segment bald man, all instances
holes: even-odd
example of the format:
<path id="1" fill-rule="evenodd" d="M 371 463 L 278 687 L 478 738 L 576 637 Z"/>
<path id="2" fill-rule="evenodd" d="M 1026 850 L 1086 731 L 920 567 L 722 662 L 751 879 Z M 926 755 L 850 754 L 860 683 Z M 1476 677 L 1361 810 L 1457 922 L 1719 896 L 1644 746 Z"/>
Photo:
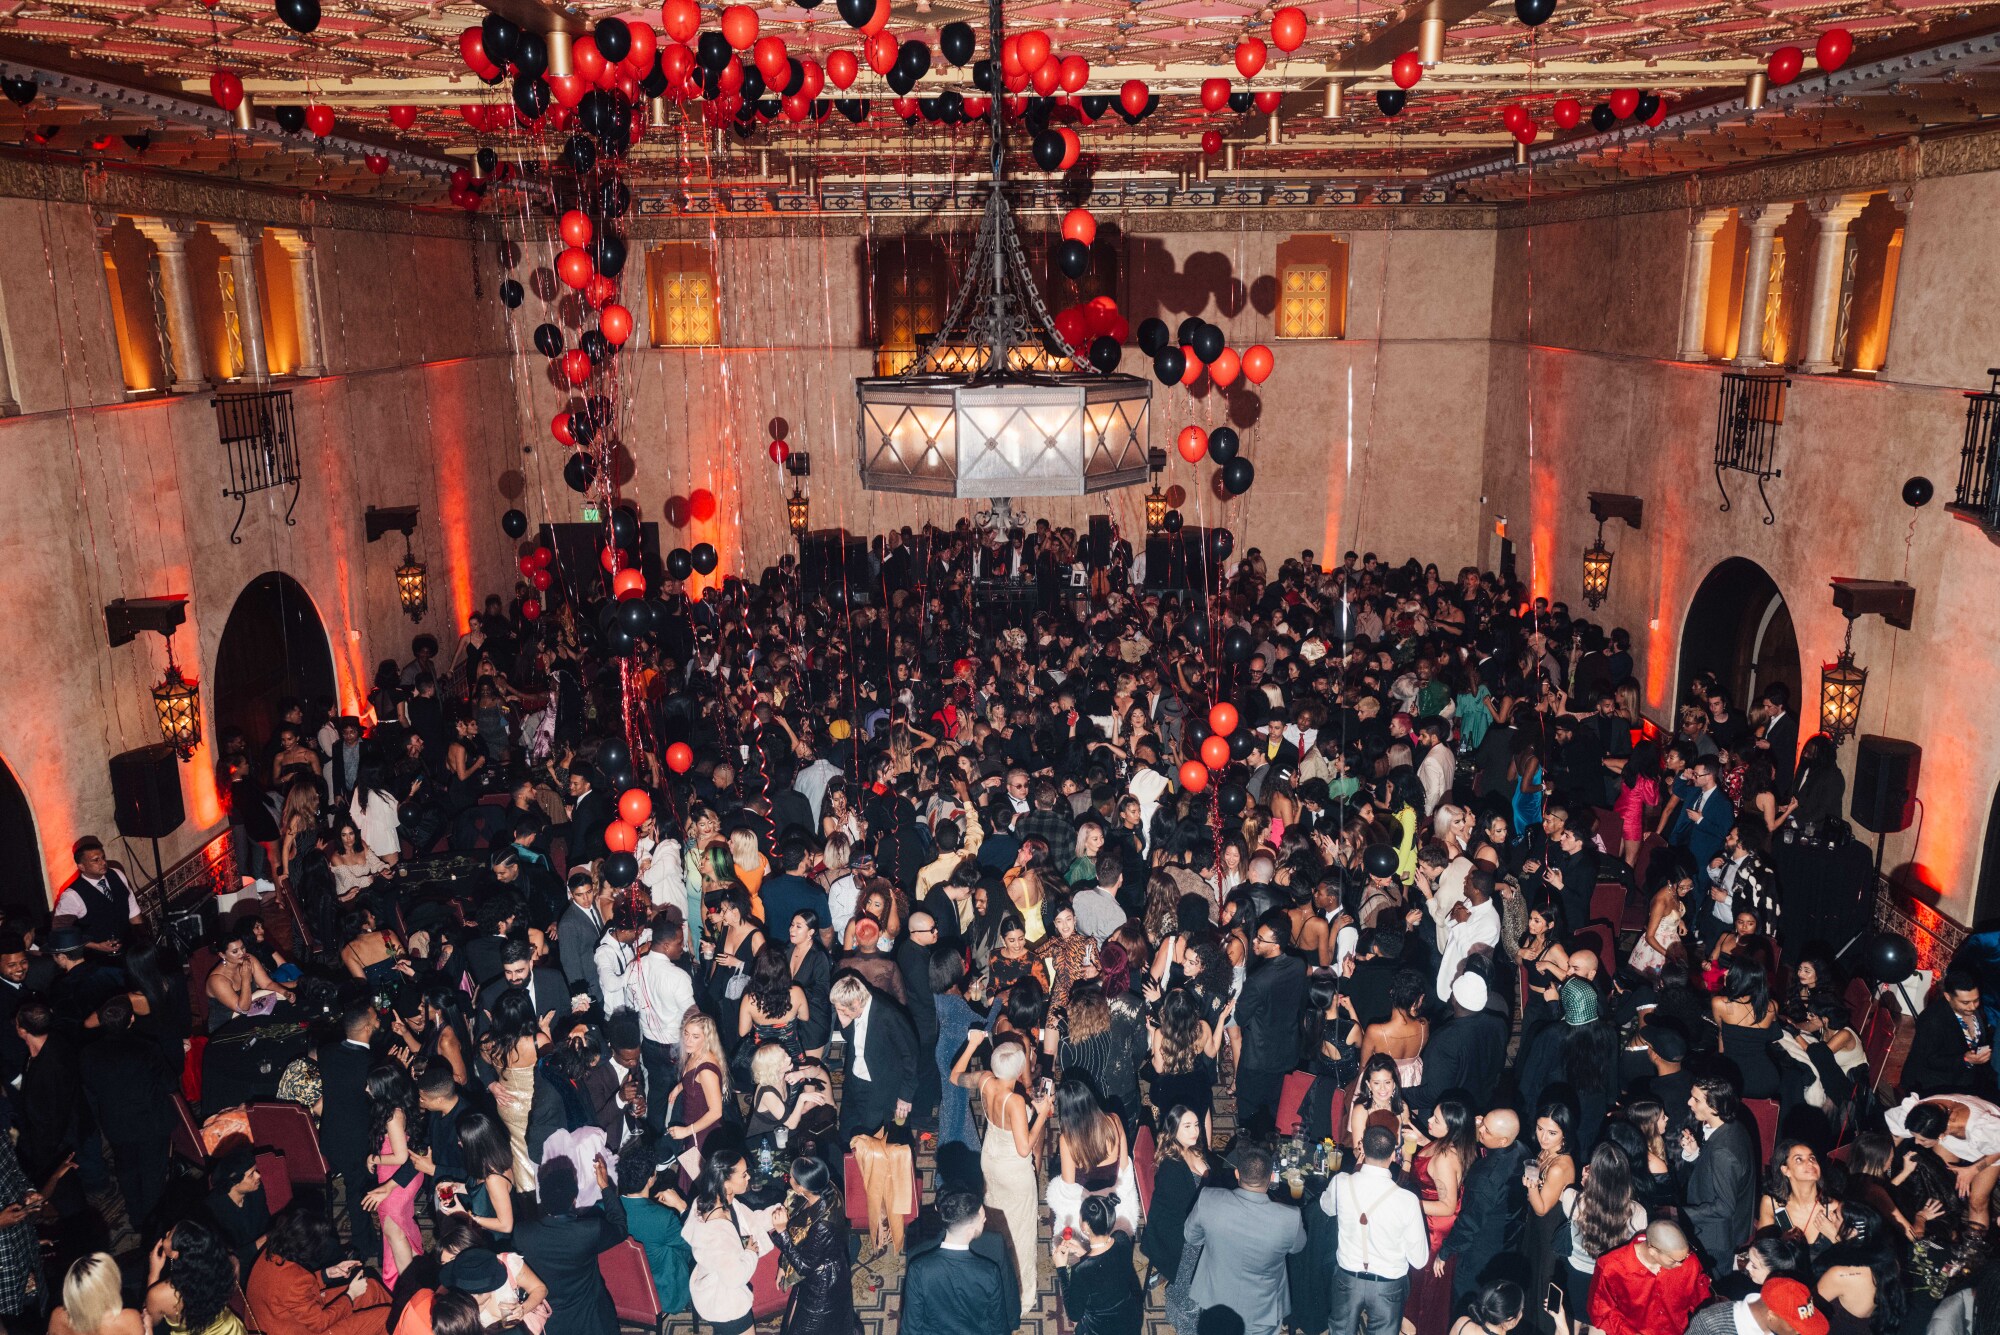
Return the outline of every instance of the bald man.
<path id="1" fill-rule="evenodd" d="M 1588 949 L 1581 949 L 1571 953 L 1568 958 L 1567 972 L 1569 976 L 1582 978 L 1594 984 L 1598 983 L 1601 965 L 1597 953 Z"/>
<path id="2" fill-rule="evenodd" d="M 1459 1220 L 1437 1252 L 1431 1267 L 1440 1278 L 1451 1267 L 1454 1303 L 1479 1289 L 1483 1273 L 1498 1256 L 1518 1249 L 1526 1207 L 1525 1190 L 1520 1179 L 1530 1150 L 1520 1139 L 1520 1120 L 1513 1108 L 1496 1107 L 1477 1119 L 1477 1139 L 1482 1153 L 1466 1172 Z"/>
<path id="3" fill-rule="evenodd" d="M 1599 1257 L 1588 1305 L 1589 1322 L 1607 1335 L 1682 1335 L 1695 1311 L 1711 1296 L 1710 1279 L 1699 1263 L 1693 1260 L 1687 1236 L 1675 1223 L 1655 1220 L 1640 1237 Z"/>

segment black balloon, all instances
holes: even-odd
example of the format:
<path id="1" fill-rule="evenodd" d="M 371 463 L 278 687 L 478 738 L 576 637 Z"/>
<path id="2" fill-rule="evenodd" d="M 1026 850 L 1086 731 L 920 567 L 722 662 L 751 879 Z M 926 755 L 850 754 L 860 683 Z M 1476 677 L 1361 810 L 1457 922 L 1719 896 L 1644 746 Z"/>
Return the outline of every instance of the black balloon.
<path id="1" fill-rule="evenodd" d="M 957 124 L 965 121 L 964 104 L 963 95 L 955 89 L 947 89 L 936 98 L 946 123 Z"/>
<path id="2" fill-rule="evenodd" d="M 805 80 L 803 64 L 795 56 L 788 59 L 784 86 L 778 91 L 785 96 L 790 96 L 802 90 Z"/>
<path id="3" fill-rule="evenodd" d="M 521 539 L 528 529 L 528 517 L 520 510 L 511 508 L 504 512 L 501 521 L 503 532 L 511 539 Z"/>
<path id="4" fill-rule="evenodd" d="M 1165 531 L 1171 533 L 1178 532 L 1182 529 L 1184 522 L 1183 516 L 1179 510 L 1167 510 L 1162 519 L 1162 525 Z"/>
<path id="5" fill-rule="evenodd" d="M 1655 93 L 1647 92 L 1641 94 L 1633 116 L 1635 120 L 1642 123 L 1649 121 L 1658 113 L 1661 105 L 1661 99 Z"/>
<path id="6" fill-rule="evenodd" d="M 604 334 L 595 328 L 584 332 L 579 339 L 579 348 L 585 352 L 593 366 L 601 366 L 612 354 L 613 348 Z"/>
<path id="7" fill-rule="evenodd" d="M 513 63 L 518 74 L 532 78 L 544 75 L 547 69 L 547 49 L 546 40 L 540 33 L 522 32 L 516 40 Z"/>
<path id="8" fill-rule="evenodd" d="M 878 0 L 836 0 L 836 9 L 842 19 L 855 29 L 861 29 L 872 17 Z"/>
<path id="9" fill-rule="evenodd" d="M 636 646 L 633 635 L 621 624 L 614 624 L 606 632 L 603 640 L 604 646 L 608 653 L 615 657 L 622 657 L 630 654 Z M 614 781 L 610 786 L 616 791 L 617 785 Z M 606 774 L 607 780 L 612 776 Z"/>
<path id="10" fill-rule="evenodd" d="M 1057 171 L 1067 150 L 1066 142 L 1060 134 L 1053 130 L 1043 130 L 1034 138 L 1032 151 L 1035 161 L 1044 171 Z"/>
<path id="11" fill-rule="evenodd" d="M 1155 356 L 1169 344 L 1168 330 L 1164 322 L 1156 317 L 1149 317 L 1140 323 L 1137 330 L 1137 342 L 1142 352 L 1149 356 Z"/>
<path id="12" fill-rule="evenodd" d="M 0 77 L 0 89 L 9 100 L 20 106 L 28 106 L 37 95 L 38 83 L 32 78 L 17 76 Z"/>
<path id="13" fill-rule="evenodd" d="M 906 96 L 913 90 L 918 77 L 912 70 L 899 62 L 890 69 L 884 79 L 898 96 Z M 916 116 L 905 117 L 907 122 L 914 123 Z"/>
<path id="14" fill-rule="evenodd" d="M 520 28 L 510 20 L 498 13 L 488 13 L 481 22 L 481 47 L 488 60 L 496 66 L 504 67 L 514 59 L 520 34 Z"/>
<path id="15" fill-rule="evenodd" d="M 631 598 L 619 603 L 619 618 L 624 627 L 635 636 L 644 633 L 651 627 L 651 613 L 645 601 L 639 598 Z"/>
<path id="16" fill-rule="evenodd" d="M 319 0 L 276 0 L 276 11 L 287 26 L 302 34 L 309 34 L 316 30 L 321 21 L 321 9 Z"/>
<path id="17" fill-rule="evenodd" d="M 1225 489 L 1232 495 L 1241 495 L 1249 490 L 1254 481 L 1254 466 L 1248 458 L 1239 456 L 1226 463 L 1222 470 L 1222 478 Z"/>
<path id="18" fill-rule="evenodd" d="M 596 765 L 599 771 L 606 774 L 632 769 L 632 759 L 629 747 L 622 738 L 614 736 L 600 744 L 596 757 Z"/>
<path id="19" fill-rule="evenodd" d="M 580 447 L 588 447 L 596 436 L 597 427 L 593 419 L 586 414 L 580 412 L 572 414 L 569 427 L 572 440 Z"/>
<path id="20" fill-rule="evenodd" d="M 498 151 L 490 146 L 482 146 L 475 152 L 475 158 L 480 174 L 489 177 L 495 173 L 499 164 Z"/>
<path id="21" fill-rule="evenodd" d="M 517 308 L 522 304 L 525 294 L 522 284 L 517 280 L 509 278 L 501 282 L 498 288 L 498 294 L 504 305 L 511 309 Z"/>
<path id="22" fill-rule="evenodd" d="M 1902 486 L 1901 497 L 1904 503 L 1913 508 L 1921 508 L 1933 498 L 1934 488 L 1931 480 L 1920 475 L 1909 478 Z"/>
<path id="23" fill-rule="evenodd" d="M 1201 328 L 1204 323 L 1198 316 L 1190 316 L 1183 319 L 1176 328 L 1174 340 L 1175 345 L 1191 345 L 1195 332 Z"/>
<path id="24" fill-rule="evenodd" d="M 543 323 L 534 330 L 533 339 L 536 347 L 544 356 L 552 358 L 559 356 L 565 349 L 565 341 L 561 330 L 554 323 Z"/>
<path id="25" fill-rule="evenodd" d="M 1594 129 L 1600 132 L 1607 131 L 1614 127 L 1618 119 L 1615 113 L 1607 103 L 1600 103 L 1595 106 L 1590 114 L 1590 121 Z"/>
<path id="26" fill-rule="evenodd" d="M 628 505 L 619 505 L 610 512 L 610 523 L 614 544 L 622 548 L 629 547 L 638 539 L 638 521 L 635 511 Z"/>
<path id="27" fill-rule="evenodd" d="M 629 187 L 622 181 L 614 179 L 605 183 L 600 190 L 596 201 L 599 215 L 605 218 L 623 217 L 629 208 L 631 196 Z"/>
<path id="28" fill-rule="evenodd" d="M 574 453 L 566 463 L 563 474 L 565 482 L 571 489 L 580 493 L 588 490 L 595 478 L 597 469 L 595 461 L 590 455 L 582 453 Z"/>
<path id="29" fill-rule="evenodd" d="M 601 865 L 605 881 L 614 888 L 622 889 L 632 884 L 639 874 L 639 866 L 633 853 L 620 851 L 607 854 Z"/>
<path id="30" fill-rule="evenodd" d="M 705 542 L 696 545 L 690 552 L 691 561 L 696 572 L 705 575 L 712 574 L 719 564 L 718 554 L 712 545 Z"/>
<path id="31" fill-rule="evenodd" d="M 1204 323 L 1194 334 L 1190 342 L 1201 361 L 1205 364 L 1212 363 L 1226 347 L 1226 338 L 1223 332 L 1216 326 Z"/>
<path id="32" fill-rule="evenodd" d="M 594 34 L 596 47 L 607 62 L 614 64 L 622 62 L 631 52 L 631 30 L 624 21 L 615 17 L 607 17 L 596 23 Z"/>
<path id="33" fill-rule="evenodd" d="M 728 42 L 719 32 L 704 32 L 699 35 L 695 52 L 697 64 L 707 70 L 720 71 L 733 59 L 733 51 Z"/>
<path id="34" fill-rule="evenodd" d="M 863 99 L 843 98 L 836 101 L 836 107 L 850 122 L 858 124 L 865 120 L 868 114 L 868 103 Z"/>
<path id="35" fill-rule="evenodd" d="M 1917 957 L 1914 944 L 1904 937 L 1880 931 L 1865 938 L 1859 948 L 1859 974 L 1878 985 L 1893 986 L 1907 980 L 1916 969 Z"/>
<path id="36" fill-rule="evenodd" d="M 1408 99 L 1407 91 L 1400 88 L 1376 90 L 1375 97 L 1379 109 L 1385 117 L 1395 117 L 1403 111 Z"/>
<path id="37" fill-rule="evenodd" d="M 1233 818 L 1241 816 L 1247 805 L 1248 796 L 1244 787 L 1240 784 L 1230 783 L 1222 786 L 1218 793 L 1218 803 L 1224 815 Z"/>
<path id="38" fill-rule="evenodd" d="M 1253 95 L 1247 91 L 1232 91 L 1228 96 L 1228 106 L 1231 111 L 1239 114 L 1248 112 L 1254 104 Z"/>
<path id="39" fill-rule="evenodd" d="M 519 112 L 531 120 L 537 119 L 546 112 L 551 98 L 549 86 L 544 78 L 522 74 L 516 77 L 513 86 L 513 101 Z"/>
<path id="40" fill-rule="evenodd" d="M 970 24 L 960 21 L 945 24 L 940 31 L 940 50 L 952 65 L 962 67 L 972 58 L 976 50 L 976 36 Z"/>
<path id="41" fill-rule="evenodd" d="M 640 80 L 641 93 L 648 99 L 664 96 L 668 87 L 667 76 L 656 52 L 652 65 Z"/>
<path id="42" fill-rule="evenodd" d="M 1096 369 L 1107 374 L 1116 370 L 1122 357 L 1122 347 L 1115 337 L 1107 334 L 1096 337 L 1089 346 L 1088 356 L 1091 363 Z"/>
<path id="43" fill-rule="evenodd" d="M 1211 560 L 1220 561 L 1226 560 L 1233 552 L 1234 544 L 1233 534 L 1227 529 L 1218 527 L 1210 531 L 1209 540 Z"/>
<path id="44" fill-rule="evenodd" d="M 897 64 L 909 68 L 919 78 L 927 74 L 931 66 L 931 54 L 928 45 L 915 39 L 906 39 L 899 48 Z"/>
<path id="45" fill-rule="evenodd" d="M 297 134 L 303 129 L 305 122 L 305 107 L 295 104 L 286 104 L 273 107 L 273 114 L 281 130 L 286 133 Z"/>
<path id="46" fill-rule="evenodd" d="M 1067 239 L 1058 247 L 1057 264 L 1064 275 L 1073 280 L 1082 278 L 1090 270 L 1091 256 L 1089 247 L 1076 239 Z"/>
<path id="47" fill-rule="evenodd" d="M 1255 651 L 1255 638 L 1244 626 L 1236 625 L 1231 627 L 1224 633 L 1223 644 L 1223 651 L 1229 662 L 1239 664 L 1247 661 Z"/>
<path id="48" fill-rule="evenodd" d="M 1556 7 L 1555 0 L 1514 0 L 1514 6 L 1517 17 L 1527 26 L 1536 27 L 1551 17 Z"/>
<path id="49" fill-rule="evenodd" d="M 1215 428 L 1209 435 L 1209 454 L 1218 464 L 1226 465 L 1237 457 L 1240 446 L 1240 438 L 1235 430 L 1225 425 Z"/>
<path id="50" fill-rule="evenodd" d="M 1085 117 L 1093 122 L 1101 118 L 1111 107 L 1113 100 L 1109 95 L 1097 94 L 1088 94 L 1079 99 L 1080 109 Z"/>
<path id="51" fill-rule="evenodd" d="M 1247 716 L 1242 719 L 1242 724 L 1229 736 L 1228 741 L 1232 760 L 1243 761 L 1249 757 L 1255 744 L 1251 736 L 1251 721 Z"/>
<path id="52" fill-rule="evenodd" d="M 739 63 L 743 73 L 743 82 L 739 90 L 739 94 L 746 105 L 761 99 L 767 90 L 766 83 L 760 70 L 752 63 Z"/>
<path id="53" fill-rule="evenodd" d="M 608 278 L 616 278 L 622 271 L 627 259 L 627 245 L 623 238 L 609 230 L 601 230 L 596 234 L 593 244 L 594 259 L 597 272 Z"/>
<path id="54" fill-rule="evenodd" d="M 1153 359 L 1153 366 L 1156 377 L 1162 384 L 1169 385 L 1177 384 L 1186 370 L 1185 355 L 1179 347 L 1168 346 L 1160 350 Z"/>
<path id="55" fill-rule="evenodd" d="M 688 549 L 677 547 L 671 550 L 665 560 L 665 567 L 670 579 L 683 580 L 693 573 L 693 562 Z"/>
<path id="56" fill-rule="evenodd" d="M 592 89 L 585 93 L 575 109 L 577 120 L 584 130 L 592 134 L 603 134 L 610 128 L 613 112 L 609 94 L 603 90 Z"/>
<path id="57" fill-rule="evenodd" d="M 562 151 L 564 160 L 571 169 L 580 175 L 589 172 L 596 160 L 595 149 L 589 138 L 580 134 L 570 136 Z"/>
<path id="58" fill-rule="evenodd" d="M 1371 844 L 1365 850 L 1363 856 L 1363 866 L 1368 875 L 1378 878 L 1392 877 L 1397 871 L 1399 860 L 1395 849 L 1385 844 Z"/>
<path id="59" fill-rule="evenodd" d="M 936 123 L 943 119 L 943 112 L 937 97 L 926 97 L 918 100 L 919 112 L 922 119 L 930 123 Z"/>
<path id="60" fill-rule="evenodd" d="M 972 67 L 972 79 L 976 88 L 984 92 L 994 92 L 991 59 L 982 59 L 975 62 Z"/>

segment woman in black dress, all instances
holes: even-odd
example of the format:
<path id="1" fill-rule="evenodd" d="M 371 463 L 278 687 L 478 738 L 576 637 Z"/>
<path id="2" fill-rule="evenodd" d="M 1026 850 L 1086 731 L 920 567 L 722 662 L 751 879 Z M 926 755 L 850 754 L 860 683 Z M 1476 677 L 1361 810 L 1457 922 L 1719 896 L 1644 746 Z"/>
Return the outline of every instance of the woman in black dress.
<path id="1" fill-rule="evenodd" d="M 1140 1335 L 1144 1304 L 1143 1293 L 1134 1271 L 1131 1238 L 1115 1229 L 1117 1204 L 1116 1196 L 1086 1196 L 1080 1208 L 1080 1232 L 1057 1242 L 1053 1250 L 1059 1296 L 1075 1335 Z"/>
<path id="2" fill-rule="evenodd" d="M 1151 1207 L 1146 1216 L 1140 1247 L 1157 1275 L 1170 1284 L 1180 1272 L 1185 1243 L 1185 1222 L 1203 1187 L 1233 1185 L 1233 1180 L 1208 1153 L 1209 1141 L 1198 1112 L 1186 1106 L 1173 1106 L 1161 1120 L 1161 1133 Z"/>
<path id="3" fill-rule="evenodd" d="M 828 996 L 832 971 L 830 958 L 820 942 L 821 923 L 816 909 L 807 908 L 796 911 L 787 927 L 790 971 L 793 983 L 806 995 L 807 1018 L 800 1031 L 800 1041 L 806 1053 L 815 1060 L 823 1053 L 831 1035 L 832 1013 Z"/>
<path id="4" fill-rule="evenodd" d="M 781 1328 L 781 1335 L 858 1335 L 860 1324 L 853 1305 L 848 1230 L 842 1199 L 824 1162 L 817 1158 L 803 1157 L 792 1160 L 786 1225 L 773 1235 L 786 1262 L 797 1275 Z"/>

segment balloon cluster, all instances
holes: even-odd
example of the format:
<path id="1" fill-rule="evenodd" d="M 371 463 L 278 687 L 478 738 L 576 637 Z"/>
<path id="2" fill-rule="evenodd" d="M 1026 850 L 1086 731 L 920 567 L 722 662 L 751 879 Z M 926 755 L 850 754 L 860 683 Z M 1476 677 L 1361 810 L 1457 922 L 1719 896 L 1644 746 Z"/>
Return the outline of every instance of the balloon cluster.
<path id="1" fill-rule="evenodd" d="M 554 554 L 547 547 L 537 546 L 523 553 L 519 560 L 519 570 L 539 594 L 551 589 L 554 579 L 551 569 Z M 524 619 L 532 622 L 540 618 L 543 610 L 542 603 L 536 598 L 530 597 L 523 600 L 520 610 Z M 511 536 L 517 536 L 513 519 L 518 515 L 520 534 L 526 532 L 526 518 L 516 510 L 510 510 L 503 517 L 503 528 Z"/>
<path id="2" fill-rule="evenodd" d="M 1266 346 L 1258 344 L 1240 354 L 1228 347 L 1225 333 L 1216 326 L 1192 316 L 1184 319 L 1172 337 L 1163 321 L 1154 317 L 1141 322 L 1137 332 L 1140 349 L 1153 359 L 1154 373 L 1162 384 L 1192 386 L 1205 369 L 1213 383 L 1226 390 L 1240 375 L 1254 384 L 1262 384 L 1275 367 L 1274 356 Z"/>
<path id="3" fill-rule="evenodd" d="M 1821 34 L 1814 46 L 1814 58 L 1821 71 L 1832 72 L 1843 67 L 1851 56 L 1854 44 L 1851 32 L 1843 28 L 1831 28 Z M 1794 81 L 1804 69 L 1804 52 L 1794 44 L 1776 48 L 1767 58 L 1766 73 L 1771 86 L 1784 86 Z"/>
<path id="4" fill-rule="evenodd" d="M 1218 427 L 1212 432 L 1192 424 L 1181 431 L 1177 440 L 1177 449 L 1183 459 L 1195 464 L 1205 457 L 1212 458 L 1221 466 L 1215 484 L 1226 497 L 1239 496 L 1248 490 L 1254 481 L 1255 473 L 1253 462 L 1240 454 L 1241 445 L 1240 438 L 1234 429 L 1225 425 Z"/>

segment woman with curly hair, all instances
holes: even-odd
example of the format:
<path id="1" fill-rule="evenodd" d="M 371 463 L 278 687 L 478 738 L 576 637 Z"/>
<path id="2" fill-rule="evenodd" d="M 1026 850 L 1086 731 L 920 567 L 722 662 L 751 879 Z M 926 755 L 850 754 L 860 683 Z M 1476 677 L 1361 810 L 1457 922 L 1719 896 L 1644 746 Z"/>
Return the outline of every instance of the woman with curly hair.
<path id="1" fill-rule="evenodd" d="M 401 1270 L 421 1248 L 422 1240 L 415 1216 L 415 1206 L 426 1180 L 422 1173 L 414 1173 L 409 1182 L 398 1185 L 393 1179 L 411 1161 L 411 1148 L 422 1150 L 427 1119 L 418 1107 L 415 1087 L 401 1067 L 386 1063 L 371 1070 L 366 1088 L 371 1115 L 369 1142 L 380 1146 L 367 1165 L 376 1171 L 378 1186 L 374 1195 L 384 1192 L 376 1209 L 382 1233 L 381 1273 L 392 1288 Z"/>
<path id="2" fill-rule="evenodd" d="M 183 1220 L 162 1236 L 150 1253 L 145 1313 L 150 1327 L 164 1322 L 172 1335 L 245 1335 L 244 1323 L 226 1306 L 236 1278 L 227 1249 L 214 1233 L 199 1223 Z"/>
<path id="3" fill-rule="evenodd" d="M 755 1036 L 755 1046 L 778 1044 L 796 1061 L 804 1050 L 803 1033 L 811 1015 L 805 991 L 793 983 L 787 946 L 768 940 L 754 955 L 747 990 L 738 1020 L 739 1037 Z"/>
<path id="4" fill-rule="evenodd" d="M 1212 1133 L 1212 1113 L 1214 1093 L 1214 1058 L 1219 1040 L 1218 1032 L 1204 1020 L 1199 1002 L 1187 988 L 1173 988 L 1160 999 L 1156 1017 L 1147 1024 L 1150 1050 L 1150 1102 L 1158 1119 L 1178 1108 L 1190 1109 L 1201 1122 L 1205 1144 Z"/>

